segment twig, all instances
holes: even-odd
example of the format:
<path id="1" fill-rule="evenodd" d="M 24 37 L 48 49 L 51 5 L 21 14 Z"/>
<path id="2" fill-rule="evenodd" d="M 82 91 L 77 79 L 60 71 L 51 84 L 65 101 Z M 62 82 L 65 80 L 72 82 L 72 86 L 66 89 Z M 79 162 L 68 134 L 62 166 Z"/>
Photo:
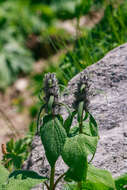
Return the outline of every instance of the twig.
<path id="1" fill-rule="evenodd" d="M 49 186 L 45 181 L 44 183 L 46 186 L 48 190 L 50 190 Z"/>
<path id="2" fill-rule="evenodd" d="M 65 173 L 61 175 L 56 181 L 54 185 L 53 190 L 55 190 L 55 188 L 58 183 L 63 177 L 65 174 Z"/>

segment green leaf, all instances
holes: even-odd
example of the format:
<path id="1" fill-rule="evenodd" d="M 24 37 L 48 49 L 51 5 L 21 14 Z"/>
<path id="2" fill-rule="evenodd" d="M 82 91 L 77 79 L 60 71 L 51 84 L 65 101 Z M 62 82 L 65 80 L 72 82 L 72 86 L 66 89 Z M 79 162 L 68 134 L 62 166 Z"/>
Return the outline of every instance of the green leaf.
<path id="1" fill-rule="evenodd" d="M 89 123 L 87 122 L 83 122 L 83 133 L 89 136 L 92 136 Z"/>
<path id="2" fill-rule="evenodd" d="M 64 123 L 64 127 L 66 131 L 67 135 L 68 135 L 72 124 L 73 119 L 76 113 L 76 111 L 74 111 L 70 114 L 69 115 L 67 119 L 66 119 Z"/>
<path id="3" fill-rule="evenodd" d="M 49 114 L 51 112 L 54 101 L 54 96 L 50 96 L 48 104 L 48 108 Z"/>
<path id="4" fill-rule="evenodd" d="M 127 174 L 125 174 L 115 179 L 115 183 L 116 187 L 117 190 L 122 190 L 127 188 L 123 188 L 127 185 Z"/>
<path id="5" fill-rule="evenodd" d="M 84 102 L 83 101 L 79 103 L 78 112 L 77 119 L 79 123 L 80 123 L 82 119 L 83 113 Z"/>
<path id="6" fill-rule="evenodd" d="M 2 190 L 29 190 L 36 185 L 43 182 L 48 179 L 45 177 L 41 176 L 35 172 L 33 171 L 22 170 L 18 170 L 13 172 L 9 175 L 7 183 L 3 184 L 2 186 Z"/>
<path id="7" fill-rule="evenodd" d="M 70 182 L 69 184 L 69 182 L 65 184 L 62 190 L 77 190 L 77 183 L 73 181 L 74 182 Z"/>
<path id="8" fill-rule="evenodd" d="M 16 154 L 21 154 L 26 151 L 27 147 L 27 143 L 26 145 L 24 139 L 20 139 L 15 142 L 14 151 Z"/>
<path id="9" fill-rule="evenodd" d="M 86 139 L 85 136 L 86 135 L 80 134 L 76 136 L 71 138 L 67 138 L 62 154 L 62 157 L 65 163 L 70 167 L 66 174 L 66 178 L 69 179 L 67 178 L 77 181 L 83 181 L 81 180 L 85 179 L 87 171 L 87 154 L 88 154 L 85 142 Z"/>
<path id="10" fill-rule="evenodd" d="M 40 131 L 41 139 L 45 149 L 46 156 L 51 166 L 52 167 L 53 167 L 56 161 L 62 152 L 66 137 L 67 137 L 66 132 L 62 124 L 61 120 L 59 120 L 59 116 L 55 116 L 50 115 L 43 117 L 43 124 L 40 129 Z"/>
<path id="11" fill-rule="evenodd" d="M 80 89 L 81 94 L 83 91 L 86 87 L 86 86 L 87 85 L 83 84 Z"/>
<path id="12" fill-rule="evenodd" d="M 83 186 L 84 189 L 95 190 L 115 190 L 115 184 L 113 179 L 111 175 L 108 171 L 96 168 L 94 166 L 90 165 L 88 166 L 87 179 L 84 183 Z"/>
<path id="13" fill-rule="evenodd" d="M 98 131 L 98 126 L 93 116 L 89 113 L 90 116 L 89 121 L 90 119 L 89 123 L 92 136 L 99 136 Z"/>
<path id="14" fill-rule="evenodd" d="M 17 170 L 13 172 L 8 176 L 8 179 L 14 178 L 17 179 L 24 179 L 28 178 L 35 179 L 46 179 L 48 178 L 44 177 L 33 171 L 27 170 Z"/>
<path id="15" fill-rule="evenodd" d="M 68 136 L 71 137 L 73 137 L 79 134 L 79 125 L 77 125 L 73 127 L 70 129 L 70 132 Z"/>
<path id="16" fill-rule="evenodd" d="M 93 155 L 95 154 L 98 141 L 98 137 L 97 136 L 93 137 L 92 134 L 90 137 L 89 125 L 87 122 L 83 129 L 83 134 L 82 138 L 83 138 L 85 145 L 85 147 L 87 155 L 91 155 L 89 154 Z M 70 137 L 73 137 L 79 134 L 79 127 L 77 126 L 73 127 L 71 130 Z"/>
<path id="17" fill-rule="evenodd" d="M 9 142 L 8 141 L 6 145 L 7 151 L 8 152 L 12 153 L 11 152 L 13 151 L 14 147 L 14 140 L 12 138 Z"/>
<path id="18" fill-rule="evenodd" d="M 6 170 L 4 166 L 0 164 L 0 189 L 2 189 L 2 183 L 3 185 L 6 181 L 9 174 L 8 170 L 7 169 Z"/>
<path id="19" fill-rule="evenodd" d="M 22 156 L 18 156 L 14 154 L 12 158 L 15 169 L 20 169 L 23 163 L 23 157 Z"/>
<path id="20" fill-rule="evenodd" d="M 85 118 L 84 116 L 83 121 L 85 121 L 88 117 L 89 115 L 87 111 L 85 114 Z"/>

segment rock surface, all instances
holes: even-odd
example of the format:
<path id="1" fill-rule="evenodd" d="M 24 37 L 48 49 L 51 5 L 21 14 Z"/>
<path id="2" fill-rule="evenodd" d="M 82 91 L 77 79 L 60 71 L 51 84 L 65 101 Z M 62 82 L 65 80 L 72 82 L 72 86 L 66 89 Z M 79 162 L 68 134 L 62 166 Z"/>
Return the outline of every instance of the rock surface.
<path id="1" fill-rule="evenodd" d="M 93 115 L 96 120 L 98 124 L 99 128 L 100 139 L 98 145 L 97 152 L 93 161 L 93 163 L 95 166 L 109 170 L 114 176 L 118 176 L 123 173 L 127 172 L 127 44 L 124 44 L 109 52 L 105 57 L 95 64 L 89 67 L 77 75 L 69 82 L 68 86 L 68 90 L 69 94 L 65 92 L 61 99 L 71 107 L 75 99 L 74 94 L 77 89 L 77 84 L 81 77 L 83 75 L 87 76 L 88 80 L 89 89 L 88 90 L 87 97 L 89 100 L 88 111 Z M 36 135 L 32 144 L 32 150 L 30 155 L 23 169 L 31 169 L 36 171 L 44 175 L 49 175 L 49 167 L 47 162 L 44 156 L 44 150 L 41 144 L 40 138 Z M 56 177 L 65 170 L 66 166 L 62 162 L 60 158 L 57 165 Z M 63 116 L 66 117 L 67 115 L 66 111 L 62 109 Z M 39 190 L 39 187 L 33 189 Z M 59 185 L 57 189 L 61 189 Z"/>

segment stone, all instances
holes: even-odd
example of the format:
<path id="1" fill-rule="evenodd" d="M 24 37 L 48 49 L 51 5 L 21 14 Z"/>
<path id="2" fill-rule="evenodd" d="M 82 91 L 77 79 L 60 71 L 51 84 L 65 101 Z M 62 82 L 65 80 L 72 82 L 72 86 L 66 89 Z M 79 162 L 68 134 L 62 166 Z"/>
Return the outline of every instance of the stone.
<path id="1" fill-rule="evenodd" d="M 87 82 L 89 87 L 87 93 L 87 98 L 89 101 L 88 108 L 89 112 L 93 115 L 97 122 L 99 127 L 99 132 L 100 138 L 95 156 L 93 162 L 94 165 L 100 168 L 106 169 L 110 171 L 114 177 L 118 176 L 123 173 L 127 172 L 127 134 L 126 136 L 127 128 L 127 43 L 120 46 L 109 52 L 106 56 L 96 63 L 88 67 L 80 73 L 70 80 L 66 91 L 62 94 L 61 101 L 65 102 L 71 109 L 76 97 L 74 95 L 77 89 L 78 82 L 82 79 L 84 84 L 87 77 Z M 49 168 L 48 164 L 44 155 L 44 150 L 39 137 L 36 135 L 33 140 L 31 153 L 23 169 L 31 169 L 43 175 L 49 175 Z M 66 166 L 60 158 L 57 164 L 56 175 L 57 176 L 66 170 Z M 65 109 L 62 109 L 61 112 L 63 114 L 64 120 L 67 116 L 67 113 Z M 61 189 L 60 185 L 57 189 Z M 35 188 L 33 189 L 39 190 L 39 188 Z M 83 76 L 85 76 L 83 80 Z M 75 120 L 73 124 L 75 124 Z"/>

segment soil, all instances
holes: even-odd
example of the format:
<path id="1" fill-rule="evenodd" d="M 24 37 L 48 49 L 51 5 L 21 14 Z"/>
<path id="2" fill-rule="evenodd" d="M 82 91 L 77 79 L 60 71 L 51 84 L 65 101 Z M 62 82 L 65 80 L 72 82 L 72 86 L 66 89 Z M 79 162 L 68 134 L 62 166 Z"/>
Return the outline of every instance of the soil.
<path id="1" fill-rule="evenodd" d="M 15 85 L 18 82 L 23 80 L 27 82 L 27 79 L 18 79 L 16 83 L 12 86 L 7 89 L 6 93 L 0 93 L 0 145 L 4 144 L 9 140 L 12 138 L 17 139 L 17 138 L 21 138 L 26 134 L 30 120 L 28 109 L 28 108 L 32 103 L 32 98 L 30 98 L 30 92 L 25 88 L 21 90 L 23 91 L 19 91 Z M 2 156 L 1 150 L 0 149 L 0 159 Z"/>

